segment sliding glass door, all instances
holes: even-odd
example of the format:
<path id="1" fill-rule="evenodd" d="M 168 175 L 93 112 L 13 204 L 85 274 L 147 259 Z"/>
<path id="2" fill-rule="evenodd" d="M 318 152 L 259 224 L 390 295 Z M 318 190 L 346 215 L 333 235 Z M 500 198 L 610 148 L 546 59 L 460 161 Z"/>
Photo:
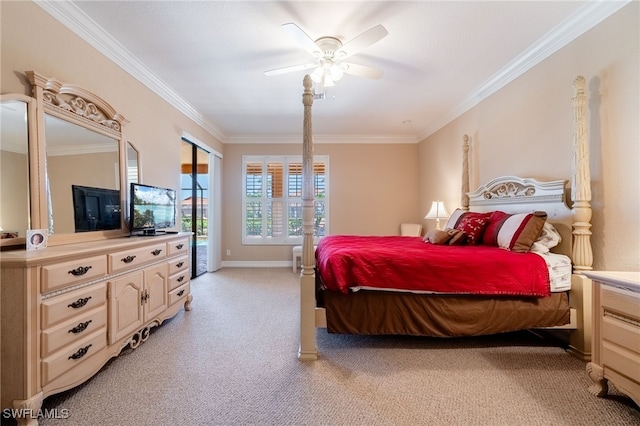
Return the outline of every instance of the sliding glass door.
<path id="1" fill-rule="evenodd" d="M 193 232 L 193 237 L 191 250 L 192 266 L 192 278 L 207 272 L 208 246 L 208 230 L 209 170 L 209 153 L 200 147 L 184 139 L 182 143 L 181 178 L 181 196 L 182 230 Z"/>

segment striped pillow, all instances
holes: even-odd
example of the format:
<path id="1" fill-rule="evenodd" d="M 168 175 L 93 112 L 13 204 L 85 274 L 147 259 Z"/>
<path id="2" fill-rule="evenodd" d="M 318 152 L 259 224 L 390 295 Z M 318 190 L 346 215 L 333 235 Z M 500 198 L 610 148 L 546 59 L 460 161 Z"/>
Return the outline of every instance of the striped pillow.
<path id="1" fill-rule="evenodd" d="M 528 252 L 534 242 L 540 234 L 544 226 L 547 216 L 546 212 L 537 211 L 533 213 L 510 214 L 500 211 L 495 211 L 491 215 L 487 226 L 483 235 L 482 242 L 486 245 L 496 246 L 516 252 Z"/>

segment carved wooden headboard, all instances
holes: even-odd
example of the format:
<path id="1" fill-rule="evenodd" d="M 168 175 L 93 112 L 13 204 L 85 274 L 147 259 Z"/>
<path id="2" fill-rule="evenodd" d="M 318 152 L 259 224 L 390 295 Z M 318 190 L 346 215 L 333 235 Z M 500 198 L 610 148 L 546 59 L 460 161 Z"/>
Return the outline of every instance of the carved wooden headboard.
<path id="1" fill-rule="evenodd" d="M 563 241 L 551 251 L 572 257 L 572 230 L 573 218 L 571 208 L 566 204 L 567 194 L 567 180 L 559 180 L 547 182 L 541 182 L 531 178 L 524 178 L 513 176 L 505 176 L 496 178 L 481 186 L 477 190 L 467 193 L 470 211 L 486 212 L 498 210 L 508 213 L 528 213 L 536 211 L 543 211 L 547 213 L 547 219 L 560 233 Z"/>

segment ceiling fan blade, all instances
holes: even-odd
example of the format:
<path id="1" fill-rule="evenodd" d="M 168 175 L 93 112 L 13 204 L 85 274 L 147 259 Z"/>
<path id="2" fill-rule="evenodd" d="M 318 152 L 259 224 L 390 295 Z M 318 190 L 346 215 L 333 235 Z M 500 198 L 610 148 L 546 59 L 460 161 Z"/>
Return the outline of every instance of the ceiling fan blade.
<path id="1" fill-rule="evenodd" d="M 379 24 L 362 33 L 343 45 L 341 48 L 336 51 L 335 58 L 342 59 L 353 55 L 365 49 L 385 37 L 389 33 L 383 25 Z"/>
<path id="2" fill-rule="evenodd" d="M 383 75 L 383 71 L 378 69 L 362 65 L 350 63 L 341 63 L 344 72 L 355 76 L 367 78 L 372 79 L 378 79 Z"/>
<path id="3" fill-rule="evenodd" d="M 282 27 L 288 35 L 307 51 L 316 56 L 321 50 L 317 45 L 314 40 L 310 37 L 299 27 L 294 23 L 286 23 L 282 25 Z"/>
<path id="4" fill-rule="evenodd" d="M 303 70 L 319 66 L 317 63 L 308 63 L 306 64 L 296 65 L 279 68 L 274 69 L 270 70 L 264 72 L 265 75 L 270 76 L 276 75 Z"/>

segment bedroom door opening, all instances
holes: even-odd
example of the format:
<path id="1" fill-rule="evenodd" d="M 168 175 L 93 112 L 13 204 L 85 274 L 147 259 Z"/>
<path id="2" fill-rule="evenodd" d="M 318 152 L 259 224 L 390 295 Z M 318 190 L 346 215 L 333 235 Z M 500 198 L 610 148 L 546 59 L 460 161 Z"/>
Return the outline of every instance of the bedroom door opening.
<path id="1" fill-rule="evenodd" d="M 209 197 L 209 152 L 183 138 L 182 147 L 181 176 L 181 196 L 182 230 L 193 233 L 191 252 L 191 276 L 194 278 L 208 271 L 207 265 L 209 245 L 209 207 L 208 203 Z"/>

